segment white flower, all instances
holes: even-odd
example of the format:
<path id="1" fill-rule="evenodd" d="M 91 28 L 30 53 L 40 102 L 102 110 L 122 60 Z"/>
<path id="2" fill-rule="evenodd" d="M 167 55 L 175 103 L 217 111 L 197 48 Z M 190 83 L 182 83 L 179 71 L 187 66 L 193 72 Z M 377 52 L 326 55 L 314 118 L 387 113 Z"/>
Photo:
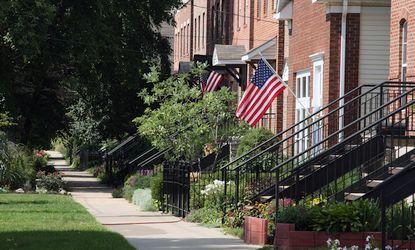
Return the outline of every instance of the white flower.
<path id="1" fill-rule="evenodd" d="M 371 245 L 370 244 L 366 244 L 365 246 L 365 250 L 371 250 Z"/>
<path id="2" fill-rule="evenodd" d="M 337 238 L 334 242 L 335 246 L 339 246 L 340 244 L 340 242 Z"/>
<path id="3" fill-rule="evenodd" d="M 330 237 L 326 242 L 327 242 L 328 247 L 330 247 L 332 243 L 332 241 Z"/>
<path id="4" fill-rule="evenodd" d="M 393 248 L 389 245 L 388 245 L 384 248 L 387 250 L 392 250 Z"/>
<path id="5" fill-rule="evenodd" d="M 357 250 L 360 248 L 358 246 L 354 245 L 353 245 L 350 250 Z"/>

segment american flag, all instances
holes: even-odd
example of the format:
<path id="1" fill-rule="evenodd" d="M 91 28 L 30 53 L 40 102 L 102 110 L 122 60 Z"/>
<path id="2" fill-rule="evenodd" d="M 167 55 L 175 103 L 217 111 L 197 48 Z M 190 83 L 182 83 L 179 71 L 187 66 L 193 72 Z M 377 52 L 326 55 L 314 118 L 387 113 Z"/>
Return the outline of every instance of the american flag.
<path id="1" fill-rule="evenodd" d="M 211 92 L 215 91 L 219 86 L 223 78 L 224 77 L 220 74 L 214 71 L 212 71 L 209 73 L 203 74 L 200 81 L 201 85 L 202 93 Z"/>
<path id="2" fill-rule="evenodd" d="M 253 77 L 238 106 L 236 113 L 237 117 L 242 119 L 252 126 L 256 125 L 270 107 L 273 101 L 279 94 L 283 92 L 286 87 L 280 77 L 274 73 L 274 72 L 267 64 L 262 58 L 258 64 L 257 69 Z"/>

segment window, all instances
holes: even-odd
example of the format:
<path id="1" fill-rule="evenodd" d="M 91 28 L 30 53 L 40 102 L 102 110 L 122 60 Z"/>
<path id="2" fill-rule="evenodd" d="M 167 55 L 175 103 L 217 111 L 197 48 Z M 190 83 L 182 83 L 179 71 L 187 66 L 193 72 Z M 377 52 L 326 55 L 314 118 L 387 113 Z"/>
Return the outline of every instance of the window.
<path id="1" fill-rule="evenodd" d="M 194 19 L 193 30 L 193 46 L 194 50 L 196 50 L 197 42 L 196 43 L 197 39 L 197 33 L 198 27 L 197 22 L 197 18 Z"/>
<path id="2" fill-rule="evenodd" d="M 263 12 L 264 16 L 267 16 L 268 12 L 268 8 L 269 4 L 268 0 L 262 0 L 264 1 L 263 4 L 264 5 L 263 8 Z"/>
<path id="3" fill-rule="evenodd" d="M 244 13 L 243 11 L 244 19 L 244 25 L 248 24 L 247 23 L 247 11 L 249 8 L 248 4 L 248 0 L 244 0 L 244 11 L 243 9 Z"/>
<path id="4" fill-rule="evenodd" d="M 405 21 L 401 22 L 401 81 L 406 81 L 407 75 L 407 34 L 408 28 L 407 21 L 403 20 Z"/>
<path id="5" fill-rule="evenodd" d="M 261 9 L 261 0 L 257 0 L 257 17 L 259 18 L 260 17 Z"/>
<path id="6" fill-rule="evenodd" d="M 187 53 L 188 55 L 190 51 L 191 41 L 190 26 L 191 25 L 187 24 Z"/>
<path id="7" fill-rule="evenodd" d="M 206 41 L 205 26 L 205 13 L 203 13 L 202 22 L 202 35 L 201 35 L 203 40 L 202 41 L 202 46 L 204 49 Z"/>
<path id="8" fill-rule="evenodd" d="M 198 19 L 198 23 L 197 38 L 197 47 L 199 51 L 200 48 L 201 32 L 201 20 L 200 20 L 201 18 L 199 14 Z"/>
<path id="9" fill-rule="evenodd" d="M 240 13 L 241 15 L 240 6 L 240 0 L 238 0 L 237 3 L 237 15 L 236 20 L 237 18 L 237 23 L 236 27 L 239 28 L 240 28 Z"/>

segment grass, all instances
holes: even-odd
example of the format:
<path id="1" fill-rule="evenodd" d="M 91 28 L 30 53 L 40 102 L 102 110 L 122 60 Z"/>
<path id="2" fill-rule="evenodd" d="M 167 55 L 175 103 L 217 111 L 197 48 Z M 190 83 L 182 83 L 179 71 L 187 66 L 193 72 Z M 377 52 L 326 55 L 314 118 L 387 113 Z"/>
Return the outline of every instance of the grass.
<path id="1" fill-rule="evenodd" d="M 224 233 L 230 235 L 235 236 L 239 238 L 243 239 L 244 229 L 240 227 L 233 228 L 227 227 L 223 227 L 222 229 Z"/>
<path id="2" fill-rule="evenodd" d="M 1 249 L 23 249 L 27 250 L 48 249 L 57 249 L 61 250 L 72 249 L 125 249 L 127 250 L 134 249 L 121 235 L 109 231 L 100 224 L 80 205 L 74 201 L 71 197 L 55 195 L 21 194 L 0 194 L 0 241 Z"/>

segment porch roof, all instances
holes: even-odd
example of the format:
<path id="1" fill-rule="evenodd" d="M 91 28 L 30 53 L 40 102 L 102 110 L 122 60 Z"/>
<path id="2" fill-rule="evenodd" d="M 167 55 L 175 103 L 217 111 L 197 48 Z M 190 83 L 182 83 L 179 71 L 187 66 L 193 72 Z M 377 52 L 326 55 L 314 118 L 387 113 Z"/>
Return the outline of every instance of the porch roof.
<path id="1" fill-rule="evenodd" d="M 260 60 L 261 56 L 261 55 L 268 60 L 274 60 L 276 59 L 277 45 L 276 41 L 277 39 L 275 37 L 255 48 L 249 51 L 245 54 L 242 57 L 242 61 Z"/>
<path id="2" fill-rule="evenodd" d="M 215 47 L 212 60 L 212 65 L 215 66 L 234 65 L 238 65 L 245 64 L 241 59 L 242 55 L 246 54 L 246 50 L 244 46 L 240 45 L 224 45 L 216 44 Z"/>

